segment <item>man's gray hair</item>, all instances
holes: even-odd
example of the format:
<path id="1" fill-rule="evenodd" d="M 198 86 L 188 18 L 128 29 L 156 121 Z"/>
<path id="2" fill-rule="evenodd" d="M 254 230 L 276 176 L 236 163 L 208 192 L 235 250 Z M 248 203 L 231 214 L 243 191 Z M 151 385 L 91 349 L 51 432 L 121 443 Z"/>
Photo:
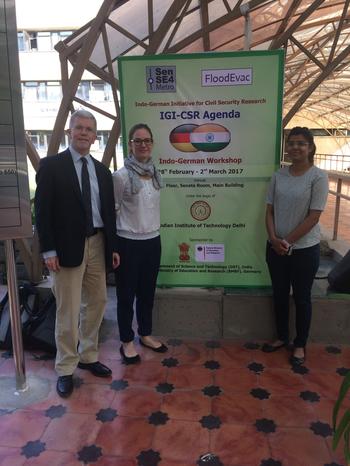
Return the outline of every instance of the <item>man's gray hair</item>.
<path id="1" fill-rule="evenodd" d="M 88 111 L 83 109 L 79 109 L 72 113 L 71 118 L 70 116 L 69 128 L 71 129 L 76 118 L 85 118 L 90 119 L 94 121 L 95 129 L 96 131 L 97 129 L 97 122 L 95 117 L 92 113 Z"/>

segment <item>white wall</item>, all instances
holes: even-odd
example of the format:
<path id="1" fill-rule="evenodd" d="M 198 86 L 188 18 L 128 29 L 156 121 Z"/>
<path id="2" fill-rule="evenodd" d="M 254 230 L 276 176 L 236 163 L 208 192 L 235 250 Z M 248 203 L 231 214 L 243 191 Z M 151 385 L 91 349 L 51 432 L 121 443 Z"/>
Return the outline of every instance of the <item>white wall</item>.
<path id="1" fill-rule="evenodd" d="M 95 17 L 104 0 L 16 0 L 16 6 L 17 26 L 18 30 L 34 30 L 39 31 L 62 30 L 78 29 L 86 23 Z"/>

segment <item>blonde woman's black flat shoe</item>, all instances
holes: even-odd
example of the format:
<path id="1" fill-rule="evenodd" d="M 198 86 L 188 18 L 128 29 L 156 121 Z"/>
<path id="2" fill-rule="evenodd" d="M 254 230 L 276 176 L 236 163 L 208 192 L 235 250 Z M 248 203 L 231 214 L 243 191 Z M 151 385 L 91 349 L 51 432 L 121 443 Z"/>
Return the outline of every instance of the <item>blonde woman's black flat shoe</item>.
<path id="1" fill-rule="evenodd" d="M 147 345 L 143 342 L 141 338 L 139 340 L 141 346 L 143 346 L 155 352 L 160 353 L 164 353 L 168 351 L 168 347 L 162 343 L 161 344 L 159 347 L 152 347 L 148 345 Z"/>
<path id="2" fill-rule="evenodd" d="M 132 356 L 130 357 L 126 356 L 124 350 L 123 345 L 121 345 L 120 348 L 120 353 L 122 357 L 123 362 L 127 365 L 139 363 L 141 360 L 140 356 L 138 355 Z"/>

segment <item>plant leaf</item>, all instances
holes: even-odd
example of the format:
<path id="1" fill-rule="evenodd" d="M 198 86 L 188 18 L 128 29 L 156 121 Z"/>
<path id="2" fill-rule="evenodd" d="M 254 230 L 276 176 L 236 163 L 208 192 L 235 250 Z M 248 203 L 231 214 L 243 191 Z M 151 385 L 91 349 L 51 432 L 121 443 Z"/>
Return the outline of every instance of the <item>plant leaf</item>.
<path id="1" fill-rule="evenodd" d="M 344 435 L 349 435 L 349 433 L 347 432 L 350 428 L 350 410 L 348 409 L 347 409 L 342 418 L 338 426 L 335 430 L 333 437 L 333 449 L 334 451 L 337 447 L 339 442 L 344 432 Z"/>
<path id="2" fill-rule="evenodd" d="M 342 384 L 340 388 L 338 398 L 335 404 L 333 411 L 333 429 L 336 430 L 336 423 L 339 410 L 342 402 L 350 388 L 350 372 L 349 372 L 344 379 Z"/>

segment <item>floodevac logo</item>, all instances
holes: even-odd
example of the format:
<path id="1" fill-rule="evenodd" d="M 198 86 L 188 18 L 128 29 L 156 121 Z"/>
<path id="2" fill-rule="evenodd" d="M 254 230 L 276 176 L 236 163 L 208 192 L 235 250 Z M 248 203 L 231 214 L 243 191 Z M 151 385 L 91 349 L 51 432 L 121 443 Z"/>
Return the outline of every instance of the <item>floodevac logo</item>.
<path id="1" fill-rule="evenodd" d="M 199 151 L 206 152 L 216 152 L 225 148 L 231 142 L 231 134 L 228 129 L 221 125 L 208 123 L 202 125 L 188 124 L 180 125 L 172 130 L 169 136 L 169 140 L 174 148 L 182 152 L 195 152 Z"/>

